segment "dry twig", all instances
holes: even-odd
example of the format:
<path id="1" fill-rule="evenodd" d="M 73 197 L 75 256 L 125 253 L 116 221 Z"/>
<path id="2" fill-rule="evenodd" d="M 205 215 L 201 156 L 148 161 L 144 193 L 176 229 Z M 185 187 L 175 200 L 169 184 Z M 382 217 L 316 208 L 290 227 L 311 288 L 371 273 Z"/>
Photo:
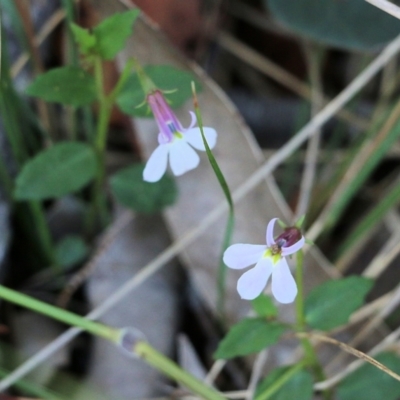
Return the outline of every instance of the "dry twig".
<path id="1" fill-rule="evenodd" d="M 335 345 L 344 351 L 362 360 L 367 362 L 391 376 L 396 380 L 400 381 L 400 375 L 399 375 L 372 357 L 367 354 L 360 351 L 344 343 L 332 338 L 322 335 L 314 333 L 296 333 L 296 336 L 301 337 L 299 338 L 305 337 L 314 339 Z"/>
<path id="2" fill-rule="evenodd" d="M 65 308 L 73 294 L 84 281 L 91 275 L 99 260 L 115 239 L 118 234 L 132 221 L 133 215 L 130 211 L 126 211 L 117 218 L 107 230 L 103 236 L 99 245 L 95 253 L 89 261 L 71 278 L 59 296 L 56 304 L 60 307 Z"/>

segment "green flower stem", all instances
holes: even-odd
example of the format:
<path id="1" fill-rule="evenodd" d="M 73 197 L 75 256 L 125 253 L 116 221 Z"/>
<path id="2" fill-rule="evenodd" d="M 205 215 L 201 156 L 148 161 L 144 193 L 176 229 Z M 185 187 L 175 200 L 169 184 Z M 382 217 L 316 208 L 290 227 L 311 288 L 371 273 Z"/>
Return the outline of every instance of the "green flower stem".
<path id="1" fill-rule="evenodd" d="M 296 297 L 295 305 L 296 311 L 296 330 L 299 332 L 304 332 L 306 328 L 306 324 L 304 308 L 304 295 L 303 272 L 304 255 L 302 249 L 296 253 L 296 281 L 298 289 L 298 293 Z M 305 364 L 311 367 L 317 381 L 324 381 L 326 378 L 325 374 L 312 345 L 308 338 L 301 338 L 300 341 L 304 351 L 305 357 Z M 324 397 L 327 400 L 331 398 L 331 392 L 325 390 Z"/>
<path id="2" fill-rule="evenodd" d="M 202 118 L 197 98 L 194 81 L 192 83 L 192 87 L 194 106 L 198 127 L 199 126 L 202 138 L 208 159 L 222 189 L 228 203 L 229 209 L 228 219 L 224 236 L 218 272 L 217 289 L 217 309 L 222 318 L 224 315 L 224 303 L 225 297 L 226 275 L 226 266 L 223 261 L 223 253 L 229 245 L 233 234 L 234 224 L 234 205 L 229 187 L 221 170 L 207 142 L 204 134 Z"/>
<path id="3" fill-rule="evenodd" d="M 296 268 L 296 280 L 298 291 L 295 304 L 296 308 L 296 328 L 298 332 L 304 332 L 306 327 L 305 316 L 304 312 L 303 271 L 303 264 L 304 256 L 302 250 L 301 250 L 296 253 L 296 259 L 297 263 Z M 307 364 L 314 368 L 314 372 L 316 375 L 317 379 L 322 380 L 324 379 L 324 375 L 314 350 L 310 342 L 307 338 L 300 339 L 303 348 L 305 353 L 305 357 Z"/>
<path id="4" fill-rule="evenodd" d="M 133 64 L 135 69 L 140 83 L 143 91 L 147 99 L 147 95 L 159 89 L 144 71 L 140 63 L 135 59 L 133 59 Z"/>
<path id="5" fill-rule="evenodd" d="M 304 368 L 305 364 L 304 362 L 300 362 L 300 363 L 294 365 L 283 374 L 270 386 L 256 397 L 255 396 L 255 400 L 267 400 L 271 398 L 287 381 L 299 371 Z"/>
<path id="6" fill-rule="evenodd" d="M 296 270 L 296 280 L 298 292 L 295 303 L 296 311 L 296 317 L 297 329 L 300 331 L 304 331 L 306 324 L 305 320 L 304 305 L 304 297 L 303 270 L 303 266 L 304 256 L 301 250 L 296 253 L 296 263 L 297 261 Z"/>
<path id="7" fill-rule="evenodd" d="M 230 207 L 229 210 L 228 218 L 223 240 L 218 272 L 218 292 L 217 309 L 220 315 L 224 317 L 225 305 L 224 307 L 225 301 L 226 274 L 227 268 L 223 260 L 223 256 L 224 252 L 230 245 L 233 233 L 235 220 L 234 217 L 234 209 Z"/>
<path id="8" fill-rule="evenodd" d="M 66 29 L 67 33 L 67 59 L 69 64 L 74 66 L 78 66 L 79 62 L 79 57 L 77 48 L 72 31 L 70 26 L 74 22 L 75 6 L 73 0 L 62 0 L 62 6 L 65 10 L 67 23 L 68 28 Z M 66 111 L 68 124 L 67 128 L 69 132 L 69 136 L 72 141 L 77 140 L 77 112 L 76 108 L 71 106 L 67 106 Z"/>
<path id="9" fill-rule="evenodd" d="M 108 125 L 111 113 L 111 105 L 110 105 L 105 92 L 104 87 L 103 81 L 104 81 L 102 61 L 100 57 L 96 56 L 94 64 L 96 90 L 97 92 L 97 99 L 99 103 L 99 118 L 97 126 L 97 134 L 95 140 L 95 146 L 98 151 L 103 152 L 105 148 L 106 144 Z"/>
<path id="10" fill-rule="evenodd" d="M 27 295 L 18 292 L 0 285 L 0 298 L 21 306 L 32 310 L 72 326 L 78 327 L 96 336 L 101 337 L 114 342 L 119 338 L 119 330 L 107 326 L 90 320 L 68 311 L 54 306 L 33 298 Z"/>
<path id="11" fill-rule="evenodd" d="M 18 305 L 35 311 L 62 322 L 79 328 L 98 337 L 104 338 L 118 345 L 121 334 L 121 330 L 110 327 L 75 314 L 35 299 L 31 297 L 0 285 L 0 298 Z M 141 358 L 147 363 L 171 378 L 184 385 L 203 398 L 209 400 L 223 400 L 226 399 L 215 390 L 209 387 L 199 380 L 183 370 L 172 361 L 153 348 L 147 343 L 143 341 L 138 341 L 132 350 L 137 356 Z"/>
<path id="12" fill-rule="evenodd" d="M 107 215 L 105 199 L 102 192 L 102 187 L 105 174 L 105 151 L 108 128 L 111 112 L 111 108 L 104 90 L 103 78 L 103 70 L 101 57 L 96 56 L 94 62 L 94 74 L 97 94 L 97 98 L 99 105 L 99 115 L 96 130 L 96 136 L 94 139 L 94 147 L 97 158 L 97 169 L 94 183 L 92 189 L 92 203 L 88 215 L 86 223 L 86 231 L 89 236 L 94 233 L 96 222 L 96 217 L 99 218 L 101 225 L 106 225 Z"/>
<path id="13" fill-rule="evenodd" d="M 102 188 L 105 175 L 105 153 L 108 128 L 113 105 L 119 93 L 128 79 L 134 62 L 130 59 L 126 64 L 124 69 L 117 83 L 111 93 L 107 96 L 104 89 L 103 80 L 103 74 L 102 61 L 100 57 L 96 57 L 94 63 L 94 72 L 97 95 L 97 99 L 99 103 L 99 117 L 97 125 L 96 134 L 94 141 L 94 146 L 96 153 L 98 162 L 97 171 L 93 187 L 92 198 L 93 203 L 89 212 L 86 229 L 88 233 L 93 233 L 96 216 L 97 214 L 100 218 L 101 225 L 106 225 L 108 218 L 107 209 L 105 199 L 102 193 Z"/>
<path id="14" fill-rule="evenodd" d="M 140 358 L 177 382 L 185 386 L 204 399 L 211 400 L 225 400 L 227 399 L 214 389 L 206 385 L 202 382 L 182 369 L 172 361 L 153 348 L 146 342 L 142 341 L 138 341 L 133 348 L 134 353 Z"/>
<path id="15" fill-rule="evenodd" d="M 111 105 L 115 102 L 118 95 L 125 85 L 127 81 L 130 76 L 131 71 L 134 65 L 134 61 L 135 60 L 131 59 L 127 61 L 118 81 L 114 88 L 108 97 L 108 100 Z"/>

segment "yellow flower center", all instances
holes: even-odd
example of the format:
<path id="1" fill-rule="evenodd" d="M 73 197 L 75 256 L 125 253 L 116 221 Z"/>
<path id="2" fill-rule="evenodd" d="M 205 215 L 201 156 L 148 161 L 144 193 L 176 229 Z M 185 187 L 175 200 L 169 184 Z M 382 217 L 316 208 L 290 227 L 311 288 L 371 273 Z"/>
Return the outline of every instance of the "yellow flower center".
<path id="1" fill-rule="evenodd" d="M 176 131 L 173 133 L 176 138 L 181 139 L 183 138 L 183 134 L 177 131 Z"/>
<path id="2" fill-rule="evenodd" d="M 263 255 L 263 258 L 270 258 L 275 265 L 281 258 L 281 250 L 277 244 L 273 245 L 269 248 L 266 249 Z"/>

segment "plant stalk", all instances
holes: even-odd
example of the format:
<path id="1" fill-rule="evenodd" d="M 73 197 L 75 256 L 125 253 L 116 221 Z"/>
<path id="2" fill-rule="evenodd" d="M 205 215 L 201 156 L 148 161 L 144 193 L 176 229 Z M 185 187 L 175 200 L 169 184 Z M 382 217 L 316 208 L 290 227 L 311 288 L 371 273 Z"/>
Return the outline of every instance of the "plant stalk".
<path id="1" fill-rule="evenodd" d="M 98 337 L 103 338 L 112 342 L 118 344 L 120 338 L 121 330 L 113 328 L 80 316 L 76 314 L 43 302 L 26 295 L 0 285 L 0 298 L 18 305 L 32 310 L 62 322 L 79 328 Z M 156 350 L 146 342 L 138 340 L 135 344 L 132 350 L 138 357 L 142 359 L 148 364 L 190 389 L 203 398 L 209 400 L 226 400 L 223 396 L 216 391 L 182 369 L 171 360 Z"/>
<path id="2" fill-rule="evenodd" d="M 294 365 L 280 377 L 270 386 L 263 392 L 256 397 L 255 396 L 255 400 L 267 400 L 271 398 L 287 381 L 299 371 L 304 368 L 305 364 L 304 362 L 300 362 L 300 363 Z"/>
<path id="3" fill-rule="evenodd" d="M 54 306 L 33 298 L 29 296 L 0 285 L 0 298 L 21 306 L 32 310 L 72 326 L 78 327 L 92 334 L 115 342 L 119 336 L 119 330 L 107 326 L 90 320 L 68 311 Z"/>
<path id="4" fill-rule="evenodd" d="M 224 252 L 230 244 L 234 228 L 234 206 L 230 189 L 220 168 L 208 144 L 204 134 L 202 118 L 197 98 L 194 81 L 192 84 L 192 88 L 194 107 L 197 121 L 201 134 L 206 153 L 211 166 L 221 187 L 227 201 L 229 208 L 228 218 L 223 241 L 219 264 L 217 286 L 217 310 L 223 321 L 226 308 L 224 307 L 225 300 L 226 274 L 226 266 L 223 260 L 223 256 Z"/>
<path id="5" fill-rule="evenodd" d="M 304 254 L 302 250 L 301 250 L 296 253 L 296 280 L 298 291 L 295 302 L 296 316 L 296 330 L 299 332 L 305 332 L 306 326 L 304 307 L 304 291 L 303 272 Z M 304 351 L 305 357 L 305 364 L 312 368 L 315 378 L 318 382 L 326 379 L 325 374 L 312 345 L 308 338 L 304 337 L 300 339 L 300 341 Z M 325 391 L 323 395 L 325 400 L 329 400 L 331 397 L 331 392 Z"/>
<path id="6" fill-rule="evenodd" d="M 135 354 L 146 362 L 176 381 L 190 389 L 203 399 L 212 400 L 225 400 L 227 399 L 214 389 L 206 385 L 202 382 L 182 369 L 172 361 L 156 350 L 144 341 L 138 341 L 133 348 Z"/>

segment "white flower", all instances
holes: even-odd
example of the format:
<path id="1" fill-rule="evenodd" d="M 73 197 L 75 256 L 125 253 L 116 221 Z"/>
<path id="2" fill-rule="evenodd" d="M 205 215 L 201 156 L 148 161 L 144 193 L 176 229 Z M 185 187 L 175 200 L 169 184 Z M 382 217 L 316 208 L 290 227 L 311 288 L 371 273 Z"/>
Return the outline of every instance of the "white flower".
<path id="1" fill-rule="evenodd" d="M 266 232 L 266 245 L 239 244 L 235 244 L 231 246 L 225 251 L 223 259 L 225 264 L 230 268 L 235 269 L 243 269 L 253 264 L 257 264 L 254 267 L 243 274 L 238 281 L 237 289 L 242 299 L 251 300 L 259 296 L 266 286 L 269 278 L 272 274 L 272 292 L 277 301 L 281 303 L 289 303 L 293 302 L 297 294 L 297 285 L 291 273 L 285 257 L 298 251 L 303 247 L 305 240 L 297 228 L 289 228 L 281 235 L 275 241 L 273 235 L 274 225 L 278 218 L 274 218 L 268 224 Z"/>
<path id="2" fill-rule="evenodd" d="M 148 96 L 147 100 L 152 110 L 160 130 L 158 137 L 159 146 L 154 150 L 146 164 L 143 174 L 143 180 L 150 182 L 155 182 L 161 179 L 166 171 L 168 164 L 168 159 L 172 171 L 174 175 L 179 176 L 190 170 L 196 168 L 200 162 L 200 158 L 194 149 L 205 151 L 205 149 L 200 130 L 198 127 L 194 127 L 196 120 L 194 113 L 190 112 L 192 120 L 188 128 L 183 128 L 181 124 L 166 102 L 160 91 L 156 91 Z M 217 133 L 213 128 L 205 127 L 203 129 L 204 135 L 210 148 L 214 147 L 216 143 Z"/>

